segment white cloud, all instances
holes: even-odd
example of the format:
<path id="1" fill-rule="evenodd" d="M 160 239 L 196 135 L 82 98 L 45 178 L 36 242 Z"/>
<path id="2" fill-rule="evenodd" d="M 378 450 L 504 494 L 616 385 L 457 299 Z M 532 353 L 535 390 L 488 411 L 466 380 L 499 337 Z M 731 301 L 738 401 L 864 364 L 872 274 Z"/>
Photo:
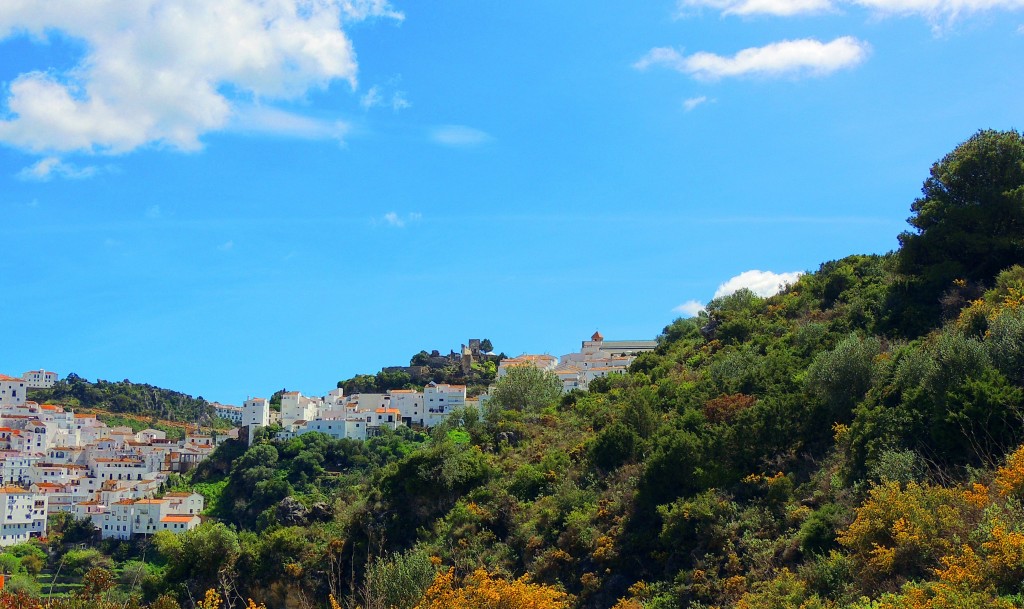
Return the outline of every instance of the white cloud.
<path id="1" fill-rule="evenodd" d="M 396 111 L 408 108 L 412 105 L 405 96 L 405 92 L 399 91 L 392 94 L 391 105 L 392 109 Z"/>
<path id="2" fill-rule="evenodd" d="M 444 125 L 434 129 L 431 133 L 431 139 L 438 144 L 455 147 L 474 147 L 486 143 L 492 139 L 490 135 L 484 131 L 466 126 L 458 125 Z"/>
<path id="3" fill-rule="evenodd" d="M 748 270 L 728 280 L 719 286 L 714 295 L 715 298 L 731 294 L 742 288 L 746 288 L 763 297 L 771 296 L 780 292 L 784 285 L 794 283 L 803 273 L 798 272 L 775 273 L 770 271 Z"/>
<path id="4" fill-rule="evenodd" d="M 347 17 L 351 20 L 360 21 L 375 17 L 381 17 L 393 19 L 399 21 L 404 20 L 404 13 L 403 13 L 392 8 L 387 0 L 344 0 L 341 4 L 342 9 Z"/>
<path id="5" fill-rule="evenodd" d="M 234 246 L 234 242 L 231 240 L 229 240 L 224 243 L 218 246 L 218 251 L 228 251 L 232 250 Z"/>
<path id="6" fill-rule="evenodd" d="M 405 96 L 405 91 L 397 91 L 391 94 L 388 100 L 381 85 L 373 85 L 360 99 L 360 105 L 367 110 L 375 107 L 388 106 L 393 110 L 397 111 L 411 107 L 411 104 Z"/>
<path id="7" fill-rule="evenodd" d="M 812 39 L 788 40 L 774 43 L 761 47 L 747 48 L 730 57 L 704 52 L 700 52 L 687 56 L 672 48 L 654 48 L 633 65 L 642 71 L 652 66 L 661 66 L 705 80 L 752 75 L 757 76 L 823 76 L 841 69 L 854 67 L 866 59 L 870 48 L 866 42 L 847 36 L 825 43 Z"/>
<path id="8" fill-rule="evenodd" d="M 397 228 L 402 228 L 411 223 L 416 222 L 422 219 L 422 214 L 417 212 L 412 212 L 405 215 L 404 217 L 393 211 L 384 214 L 383 221 L 386 225 Z"/>
<path id="9" fill-rule="evenodd" d="M 380 105 L 383 101 L 383 97 L 381 94 L 379 86 L 374 85 L 360 98 L 360 105 L 365 109 L 373 108 Z"/>
<path id="10" fill-rule="evenodd" d="M 42 159 L 32 165 L 21 170 L 17 175 L 18 179 L 37 181 L 48 181 L 55 177 L 69 179 L 82 179 L 95 176 L 100 169 L 95 166 L 80 167 L 63 161 L 57 157 L 50 156 Z"/>
<path id="11" fill-rule="evenodd" d="M 724 15 L 736 15 L 745 16 L 759 14 L 778 16 L 789 16 L 819 13 L 834 10 L 843 5 L 857 6 L 881 15 L 922 16 L 933 22 L 943 18 L 953 20 L 962 15 L 999 10 L 1011 11 L 1024 9 L 1024 0 L 801 0 L 679 0 L 677 4 L 677 17 L 684 17 L 705 8 L 717 11 Z"/>
<path id="12" fill-rule="evenodd" d="M 226 127 L 236 112 L 236 99 L 276 100 L 297 99 L 338 79 L 356 86 L 357 64 L 352 46 L 341 24 L 373 17 L 402 19 L 384 0 L 131 0 L 48 0 L 44 2 L 5 0 L 0 5 L 0 39 L 26 33 L 43 42 L 55 32 L 83 42 L 87 52 L 78 65 L 67 71 L 27 72 L 11 80 L 0 108 L 0 142 L 39 153 L 76 150 L 122 153 L 152 143 L 182 150 L 198 149 L 202 134 Z"/>
<path id="13" fill-rule="evenodd" d="M 344 121 L 325 121 L 266 106 L 247 105 L 239 107 L 234 116 L 230 128 L 241 132 L 270 134 L 312 140 L 328 139 L 341 141 L 351 128 Z"/>
<path id="14" fill-rule="evenodd" d="M 704 310 L 704 304 L 696 300 L 689 300 L 674 308 L 673 308 L 672 312 L 679 313 L 688 317 L 694 317 Z"/>
<path id="15" fill-rule="evenodd" d="M 683 103 L 683 107 L 686 112 L 691 112 L 699 106 L 710 101 L 708 97 L 704 96 L 695 97 L 686 99 Z"/>
<path id="16" fill-rule="evenodd" d="M 829 0 L 680 0 L 677 4 L 677 16 L 684 17 L 703 8 L 713 9 L 727 15 L 742 15 L 765 14 L 779 16 L 789 16 L 801 14 L 826 12 L 833 7 Z"/>
<path id="17" fill-rule="evenodd" d="M 147 218 L 152 219 L 158 219 L 162 217 L 162 213 L 161 209 L 159 205 L 153 205 L 148 207 L 145 214 Z"/>
<path id="18" fill-rule="evenodd" d="M 997 10 L 1017 10 L 1024 9 L 1024 0 L 852 0 L 853 4 L 870 9 L 878 13 L 888 15 L 911 16 L 922 16 L 934 21 L 943 17 L 952 20 L 963 14 L 978 13 Z"/>

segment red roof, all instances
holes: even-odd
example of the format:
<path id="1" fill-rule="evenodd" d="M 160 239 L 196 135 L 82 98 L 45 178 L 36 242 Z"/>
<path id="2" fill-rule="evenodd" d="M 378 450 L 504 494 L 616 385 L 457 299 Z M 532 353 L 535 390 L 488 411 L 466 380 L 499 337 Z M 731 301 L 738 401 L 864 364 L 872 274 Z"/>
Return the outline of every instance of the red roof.
<path id="1" fill-rule="evenodd" d="M 166 522 L 187 523 L 191 521 L 196 516 L 192 515 L 167 515 L 162 518 L 160 522 Z"/>

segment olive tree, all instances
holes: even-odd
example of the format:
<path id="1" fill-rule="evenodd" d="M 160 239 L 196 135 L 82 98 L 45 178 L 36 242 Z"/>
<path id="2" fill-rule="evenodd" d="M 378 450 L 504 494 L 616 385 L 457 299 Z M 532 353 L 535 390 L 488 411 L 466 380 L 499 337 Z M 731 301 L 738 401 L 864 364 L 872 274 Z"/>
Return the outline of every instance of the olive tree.
<path id="1" fill-rule="evenodd" d="M 553 372 L 541 370 L 531 365 L 523 365 L 510 368 L 497 382 L 491 393 L 489 406 L 503 410 L 538 411 L 557 401 L 562 391 L 562 382 Z"/>

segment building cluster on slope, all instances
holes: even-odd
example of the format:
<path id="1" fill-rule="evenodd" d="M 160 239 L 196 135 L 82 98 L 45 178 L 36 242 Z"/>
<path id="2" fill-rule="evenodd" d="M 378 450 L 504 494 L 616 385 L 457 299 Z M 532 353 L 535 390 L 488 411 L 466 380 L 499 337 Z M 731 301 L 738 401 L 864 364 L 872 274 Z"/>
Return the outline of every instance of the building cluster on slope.
<path id="1" fill-rule="evenodd" d="M 129 427 L 110 427 L 90 414 L 77 414 L 58 405 L 40 404 L 27 399 L 27 389 L 52 387 L 57 374 L 40 370 L 31 372 L 20 378 L 0 374 L 0 509 L 4 510 L 0 524 L 0 547 L 21 543 L 32 537 L 46 537 L 47 515 L 65 511 L 93 521 L 103 538 L 125 539 L 162 530 L 182 532 L 199 525 L 203 502 L 202 495 L 191 493 L 154 498 L 170 472 L 185 472 L 214 451 L 212 436 L 188 433 L 182 441 L 169 441 L 163 431 L 152 429 L 135 432 Z"/>
<path id="2" fill-rule="evenodd" d="M 345 438 L 363 440 L 376 435 L 384 428 L 395 430 L 401 425 L 431 427 L 445 420 L 452 411 L 467 404 L 466 386 L 431 382 L 420 391 L 410 389 L 390 390 L 385 393 L 360 393 L 346 396 L 341 388 L 333 390 L 323 397 L 306 396 L 297 391 L 287 392 L 281 395 L 280 424 L 283 428 L 277 437 L 287 439 L 313 432 L 319 432 L 335 438 Z M 248 428 L 250 444 L 257 428 L 271 425 L 273 412 L 265 398 L 249 398 L 242 407 L 242 426 Z"/>
<path id="3" fill-rule="evenodd" d="M 321 397 L 304 395 L 296 391 L 282 393 L 279 413 L 270 409 L 269 402 L 263 398 L 249 398 L 242 407 L 214 404 L 215 412 L 223 418 L 246 428 L 250 444 L 258 428 L 278 423 L 283 427 L 278 438 L 287 439 L 313 432 L 319 432 L 332 437 L 364 440 L 377 434 L 384 428 L 395 429 L 401 425 L 431 428 L 445 420 L 454 409 L 478 403 L 467 398 L 466 386 L 431 382 L 421 391 L 410 389 L 395 389 L 382 393 L 361 393 L 345 396 L 342 389 L 336 389 Z M 586 390 L 594 379 L 618 372 L 624 372 L 640 353 L 651 351 L 657 346 L 656 341 L 633 340 L 625 341 L 606 341 L 597 331 L 588 341 L 583 341 L 581 350 L 558 358 L 550 355 L 523 355 L 502 360 L 497 371 L 497 379 L 502 378 L 512 367 L 529 365 L 552 372 L 560 378 L 565 392 L 575 389 Z M 464 347 L 465 356 L 473 358 L 473 350 Z"/>
<path id="4" fill-rule="evenodd" d="M 504 359 L 499 364 L 496 378 L 500 380 L 512 368 L 520 366 L 533 366 L 541 370 L 555 373 L 562 383 L 564 393 L 575 389 L 588 390 L 590 384 L 594 379 L 605 377 L 613 373 L 624 373 L 640 353 L 652 351 L 657 347 L 657 341 L 649 340 L 636 340 L 606 341 L 600 332 L 595 332 L 589 341 L 583 341 L 579 352 L 564 355 L 560 358 L 544 354 L 526 354 L 513 358 Z"/>

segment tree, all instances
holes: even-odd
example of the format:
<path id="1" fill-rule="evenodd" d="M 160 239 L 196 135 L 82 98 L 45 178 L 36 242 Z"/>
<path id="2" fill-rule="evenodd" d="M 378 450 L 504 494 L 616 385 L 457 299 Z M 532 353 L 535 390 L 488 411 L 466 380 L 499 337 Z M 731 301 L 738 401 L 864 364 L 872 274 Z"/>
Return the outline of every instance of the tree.
<path id="1" fill-rule="evenodd" d="M 492 393 L 489 403 L 498 408 L 505 410 L 538 411 L 554 403 L 561 395 L 562 383 L 558 376 L 549 371 L 543 371 L 531 365 L 522 365 L 510 368 L 504 376 L 498 380 Z"/>
<path id="2" fill-rule="evenodd" d="M 57 512 L 50 518 L 50 526 L 51 536 L 59 537 L 62 542 L 68 544 L 75 544 L 85 542 L 93 539 L 98 532 L 98 530 L 89 518 L 78 519 L 72 514 L 65 512 Z"/>
<path id="3" fill-rule="evenodd" d="M 387 391 L 393 389 L 402 389 L 409 385 L 412 381 L 411 377 L 407 372 L 401 371 L 386 372 L 382 370 L 375 375 L 375 386 L 377 391 Z"/>
<path id="4" fill-rule="evenodd" d="M 924 183 L 921 196 L 911 205 L 914 214 L 907 222 L 915 229 L 898 235 L 900 243 L 899 262 L 901 271 L 917 277 L 925 289 L 925 297 L 933 298 L 950 288 L 953 281 L 959 279 L 969 282 L 989 282 L 1003 269 L 1024 260 L 1024 138 L 1016 131 L 981 130 L 932 166 L 929 177 Z"/>
<path id="5" fill-rule="evenodd" d="M 418 548 L 401 554 L 397 553 L 379 558 L 367 566 L 362 593 L 364 605 L 367 609 L 410 609 L 419 601 L 435 579 L 437 569 L 426 551 Z"/>
<path id="6" fill-rule="evenodd" d="M 485 338 L 481 341 L 480 346 L 481 351 L 488 353 L 493 351 L 493 345 L 490 339 Z"/>
<path id="7" fill-rule="evenodd" d="M 167 563 L 167 581 L 184 583 L 194 592 L 217 586 L 219 577 L 232 574 L 241 548 L 237 534 L 230 528 L 222 523 L 211 523 L 207 522 L 192 530 L 177 535 L 168 531 L 159 531 L 153 538 L 153 545 Z"/>
<path id="8" fill-rule="evenodd" d="M 833 350 L 818 352 L 807 371 L 806 381 L 808 392 L 815 403 L 815 415 L 811 425 L 829 430 L 835 422 L 849 423 L 853 409 L 871 387 L 875 358 L 882 350 L 881 343 L 873 337 L 865 338 L 851 335 L 838 343 Z"/>
<path id="9" fill-rule="evenodd" d="M 359 374 L 352 378 L 338 382 L 338 387 L 343 389 L 346 395 L 350 395 L 360 393 L 375 393 L 380 389 L 377 384 L 377 378 L 375 375 Z"/>
<path id="10" fill-rule="evenodd" d="M 106 592 L 117 585 L 117 581 L 112 571 L 104 568 L 96 567 L 88 571 L 83 578 L 83 586 L 79 592 L 81 598 L 95 601 L 101 599 Z"/>

